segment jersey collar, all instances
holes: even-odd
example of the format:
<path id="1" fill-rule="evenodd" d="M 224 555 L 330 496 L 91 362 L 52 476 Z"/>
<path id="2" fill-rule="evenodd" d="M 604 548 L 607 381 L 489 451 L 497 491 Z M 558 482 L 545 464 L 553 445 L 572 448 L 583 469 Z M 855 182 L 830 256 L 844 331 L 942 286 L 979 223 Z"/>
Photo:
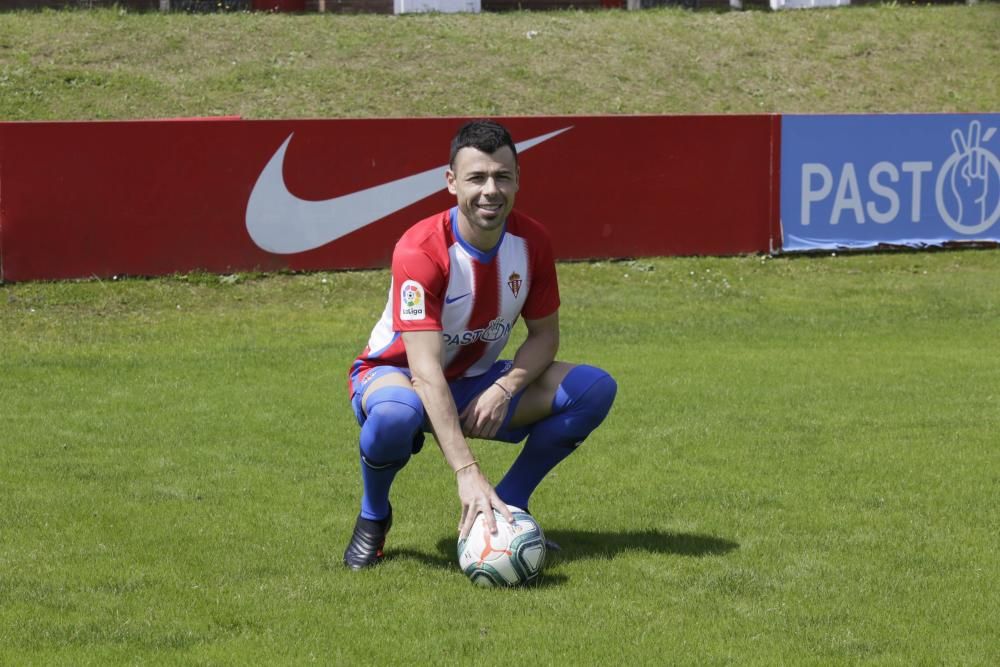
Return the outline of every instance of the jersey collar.
<path id="1" fill-rule="evenodd" d="M 450 209 L 450 220 L 452 231 L 454 237 L 461 247 L 465 249 L 473 258 L 482 263 L 488 263 L 493 260 L 504 240 L 506 232 L 506 222 L 499 238 L 494 247 L 487 251 L 483 251 L 469 244 L 460 234 L 457 220 L 458 208 L 457 206 Z"/>

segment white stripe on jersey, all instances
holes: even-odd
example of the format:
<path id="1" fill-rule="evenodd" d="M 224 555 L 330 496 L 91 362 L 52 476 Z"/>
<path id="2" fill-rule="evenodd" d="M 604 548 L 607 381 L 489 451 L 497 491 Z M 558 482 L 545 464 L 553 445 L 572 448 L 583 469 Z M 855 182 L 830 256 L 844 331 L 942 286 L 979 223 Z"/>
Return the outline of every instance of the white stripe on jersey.
<path id="1" fill-rule="evenodd" d="M 468 327 L 468 323 L 472 315 L 476 289 L 475 274 L 472 257 L 461 244 L 456 242 L 449 249 L 449 281 L 441 316 L 443 331 L 449 333 L 464 332 Z M 460 345 L 446 345 L 444 352 L 444 367 L 448 366 L 461 349 Z"/>
<path id="2" fill-rule="evenodd" d="M 509 338 L 510 332 L 520 313 L 527 295 L 529 279 L 527 244 L 524 238 L 506 232 L 495 259 L 497 287 L 499 294 L 499 312 L 492 315 L 491 321 L 499 315 L 505 323 L 493 333 L 487 331 L 483 337 L 486 347 L 481 358 L 466 371 L 465 376 L 475 376 L 487 371 L 498 358 Z M 495 334 L 500 336 L 491 341 Z"/>

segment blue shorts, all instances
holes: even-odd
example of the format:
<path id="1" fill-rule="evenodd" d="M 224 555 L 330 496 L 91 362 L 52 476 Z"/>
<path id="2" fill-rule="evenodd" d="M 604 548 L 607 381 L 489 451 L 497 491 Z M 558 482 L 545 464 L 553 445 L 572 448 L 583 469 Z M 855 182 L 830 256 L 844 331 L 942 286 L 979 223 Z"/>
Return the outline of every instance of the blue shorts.
<path id="1" fill-rule="evenodd" d="M 466 408 L 471 401 L 512 368 L 513 364 L 511 360 L 498 360 L 483 374 L 472 377 L 458 378 L 448 383 L 459 414 Z M 363 425 L 367 418 L 362 407 L 362 400 L 366 387 L 376 379 L 391 373 L 401 373 L 408 378 L 412 377 L 410 369 L 386 365 L 371 368 L 359 378 L 361 369 L 351 374 L 352 406 L 359 425 Z M 496 439 L 518 442 L 525 436 L 518 432 L 524 429 L 506 431 L 506 423 Z M 508 422 L 514 413 L 521 394 L 517 392 L 511 401 L 506 420 Z M 425 416 L 424 431 L 430 433 L 430 425 Z M 517 440 L 510 440 L 516 436 Z"/>

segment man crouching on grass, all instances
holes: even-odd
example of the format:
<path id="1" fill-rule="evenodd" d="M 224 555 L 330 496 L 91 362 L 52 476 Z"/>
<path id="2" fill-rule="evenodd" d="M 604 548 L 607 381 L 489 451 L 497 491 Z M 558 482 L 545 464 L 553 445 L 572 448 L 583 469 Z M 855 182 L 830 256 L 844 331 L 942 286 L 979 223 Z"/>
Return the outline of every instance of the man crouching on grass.
<path id="1" fill-rule="evenodd" d="M 452 141 L 446 187 L 457 199 L 457 206 L 420 221 L 403 234 L 394 249 L 389 301 L 365 348 L 352 365 L 349 376 L 352 405 L 361 428 L 360 443 L 363 490 L 360 512 L 343 562 L 355 571 L 380 563 L 393 516 L 388 493 L 396 475 L 423 445 L 424 431 L 432 431 L 456 477 L 461 509 L 458 531 L 464 539 L 480 511 L 492 533 L 496 530 L 493 507 L 512 522 L 508 504 L 527 510 L 531 494 L 546 475 L 604 421 L 618 390 L 615 380 L 600 368 L 555 361 L 559 340 L 559 293 L 552 249 L 546 230 L 537 222 L 513 210 L 520 176 L 515 144 L 507 130 L 494 121 L 473 121 L 462 126 Z M 481 471 L 466 438 L 480 438 L 516 443 L 528 438 L 512 466 L 495 489 Z M 518 317 L 523 316 L 528 334 L 511 360 L 498 360 Z"/>

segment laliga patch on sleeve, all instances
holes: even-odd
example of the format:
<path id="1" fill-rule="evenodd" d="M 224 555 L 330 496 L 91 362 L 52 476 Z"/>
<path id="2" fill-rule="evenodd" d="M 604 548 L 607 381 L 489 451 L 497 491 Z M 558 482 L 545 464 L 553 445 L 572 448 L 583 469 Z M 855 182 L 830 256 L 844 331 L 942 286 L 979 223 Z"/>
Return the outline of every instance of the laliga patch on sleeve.
<path id="1" fill-rule="evenodd" d="M 420 283 L 412 280 L 407 280 L 401 285 L 400 300 L 400 319 L 404 321 L 411 320 L 420 320 L 424 319 L 426 314 L 424 289 Z"/>

